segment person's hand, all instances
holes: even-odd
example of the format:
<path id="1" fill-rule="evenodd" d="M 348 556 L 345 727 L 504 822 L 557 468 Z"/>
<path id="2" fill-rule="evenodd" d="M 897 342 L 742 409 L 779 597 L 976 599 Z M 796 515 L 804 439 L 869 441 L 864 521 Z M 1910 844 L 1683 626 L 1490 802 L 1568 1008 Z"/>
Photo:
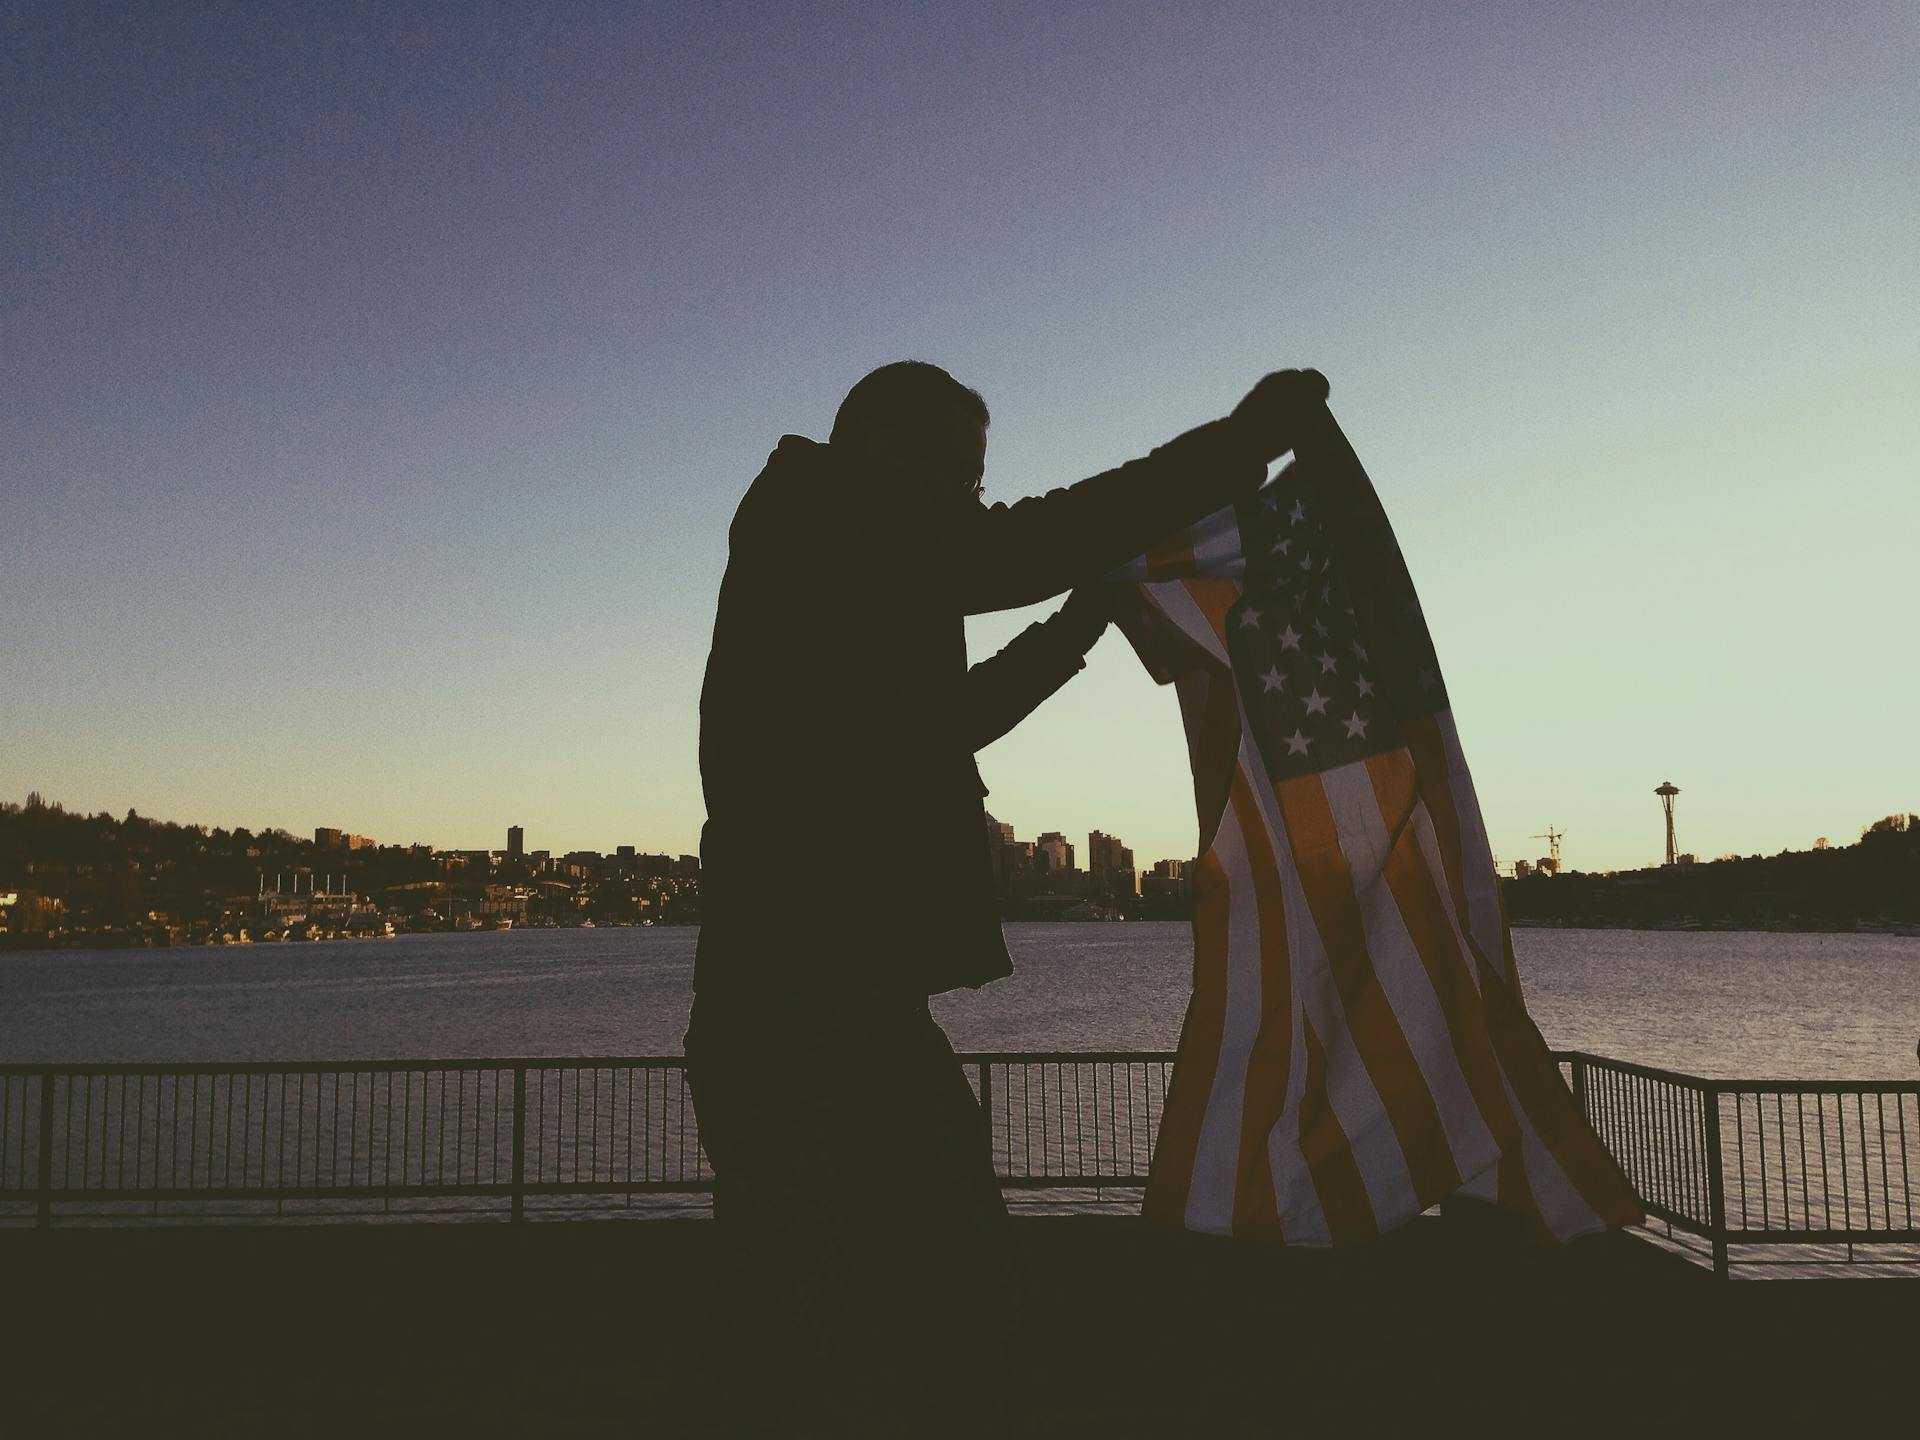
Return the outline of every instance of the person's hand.
<path id="1" fill-rule="evenodd" d="M 1325 403 L 1331 390 L 1323 374 L 1310 369 L 1278 371 L 1263 377 L 1231 413 L 1230 417 L 1262 459 L 1270 462 L 1294 446 L 1300 419 Z"/>
<path id="2" fill-rule="evenodd" d="M 1069 595 L 1059 613 L 1060 621 L 1083 642 L 1083 652 L 1098 639 L 1114 616 L 1115 592 L 1129 588 L 1104 582 L 1093 582 L 1078 586 Z"/>

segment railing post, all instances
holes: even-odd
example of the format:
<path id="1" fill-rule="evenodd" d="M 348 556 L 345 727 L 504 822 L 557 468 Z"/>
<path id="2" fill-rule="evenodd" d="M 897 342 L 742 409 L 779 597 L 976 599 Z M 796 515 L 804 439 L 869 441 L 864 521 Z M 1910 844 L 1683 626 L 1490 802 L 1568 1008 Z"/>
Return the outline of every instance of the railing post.
<path id="1" fill-rule="evenodd" d="M 982 1059 L 978 1062 L 979 1092 L 979 1101 L 988 1136 L 990 1163 L 994 1162 L 992 1093 L 991 1082 L 991 1063 Z"/>
<path id="2" fill-rule="evenodd" d="M 526 1100 L 526 1071 L 524 1065 L 515 1065 L 514 1070 L 514 1103 L 512 1133 L 512 1182 L 511 1221 L 517 1223 L 524 1220 L 524 1167 Z"/>
<path id="3" fill-rule="evenodd" d="M 38 1228 L 50 1229 L 51 1221 L 53 1115 L 53 1092 L 55 1077 L 50 1071 L 42 1074 L 39 1114 L 38 1159 L 38 1198 L 36 1222 Z"/>
<path id="4" fill-rule="evenodd" d="M 1582 1118 L 1590 1119 L 1587 1107 L 1587 1079 L 1585 1054 L 1577 1052 L 1570 1057 L 1570 1077 L 1572 1094 Z"/>
<path id="5" fill-rule="evenodd" d="M 1709 1082 L 1703 1088 L 1704 1098 L 1703 1113 L 1709 1207 L 1709 1238 L 1711 1242 L 1714 1274 L 1718 1279 L 1728 1279 L 1730 1271 L 1727 1235 L 1718 1087 Z"/>

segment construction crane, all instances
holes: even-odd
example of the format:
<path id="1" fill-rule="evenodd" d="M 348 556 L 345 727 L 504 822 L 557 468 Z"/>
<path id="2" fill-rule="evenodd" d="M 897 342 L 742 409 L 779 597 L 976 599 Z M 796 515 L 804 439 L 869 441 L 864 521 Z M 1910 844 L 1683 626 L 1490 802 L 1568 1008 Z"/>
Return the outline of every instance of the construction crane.
<path id="1" fill-rule="evenodd" d="M 1549 841 L 1549 857 L 1552 869 L 1556 874 L 1559 870 L 1561 861 L 1560 842 L 1566 833 L 1557 830 L 1550 824 L 1547 832 L 1531 836 L 1528 838 L 1543 839 Z"/>

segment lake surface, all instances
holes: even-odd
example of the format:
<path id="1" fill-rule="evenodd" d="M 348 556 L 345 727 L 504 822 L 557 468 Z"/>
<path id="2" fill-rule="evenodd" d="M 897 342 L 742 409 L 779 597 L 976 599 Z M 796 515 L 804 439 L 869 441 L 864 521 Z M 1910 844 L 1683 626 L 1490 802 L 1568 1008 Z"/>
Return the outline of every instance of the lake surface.
<path id="1" fill-rule="evenodd" d="M 390 940 L 139 951 L 25 952 L 0 957 L 0 1062 L 315 1060 L 679 1053 L 689 1004 L 695 930 L 634 928 L 406 936 Z M 1519 929 L 1514 936 L 1529 1007 L 1549 1043 L 1711 1077 L 1914 1078 L 1920 1027 L 1920 938 L 1837 934 L 1699 933 Z M 1173 1049 L 1188 993 L 1192 946 L 1185 923 L 1007 925 L 1017 975 L 981 990 L 938 998 L 934 1011 L 960 1049 Z"/>

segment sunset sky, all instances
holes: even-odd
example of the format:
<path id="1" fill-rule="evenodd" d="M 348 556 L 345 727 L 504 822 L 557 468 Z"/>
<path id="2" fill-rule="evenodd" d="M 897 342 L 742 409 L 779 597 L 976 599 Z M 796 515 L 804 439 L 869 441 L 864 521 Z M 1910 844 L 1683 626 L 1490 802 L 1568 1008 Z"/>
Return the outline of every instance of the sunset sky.
<path id="1" fill-rule="evenodd" d="M 226 825 L 338 826 L 389 841 L 498 847 L 515 821 L 533 848 L 697 848 L 696 703 L 732 507 L 783 431 L 823 437 L 845 387 L 874 364 L 911 355 L 947 365 L 994 408 L 987 498 L 1010 499 L 1088 475 L 1227 410 L 1265 370 L 1313 364 L 1390 511 L 1424 600 L 1497 852 L 1538 856 L 1554 823 L 1572 866 L 1611 869 L 1659 860 L 1659 782 L 1677 783 L 1681 848 L 1707 856 L 1849 842 L 1876 816 L 1920 806 L 1915 625 L 1920 486 L 1920 6 L 1897 4 L 412 5 L 7 6 L 0 37 L 0 794 Z M 1176 708 L 1113 633 L 1075 684 L 981 757 L 992 811 L 1020 833 L 1116 831 L 1144 862 L 1194 851 L 1190 785 Z M 846 620 L 795 595 L 794 644 L 829 646 Z M 976 658 L 1044 610 L 970 622 Z"/>

